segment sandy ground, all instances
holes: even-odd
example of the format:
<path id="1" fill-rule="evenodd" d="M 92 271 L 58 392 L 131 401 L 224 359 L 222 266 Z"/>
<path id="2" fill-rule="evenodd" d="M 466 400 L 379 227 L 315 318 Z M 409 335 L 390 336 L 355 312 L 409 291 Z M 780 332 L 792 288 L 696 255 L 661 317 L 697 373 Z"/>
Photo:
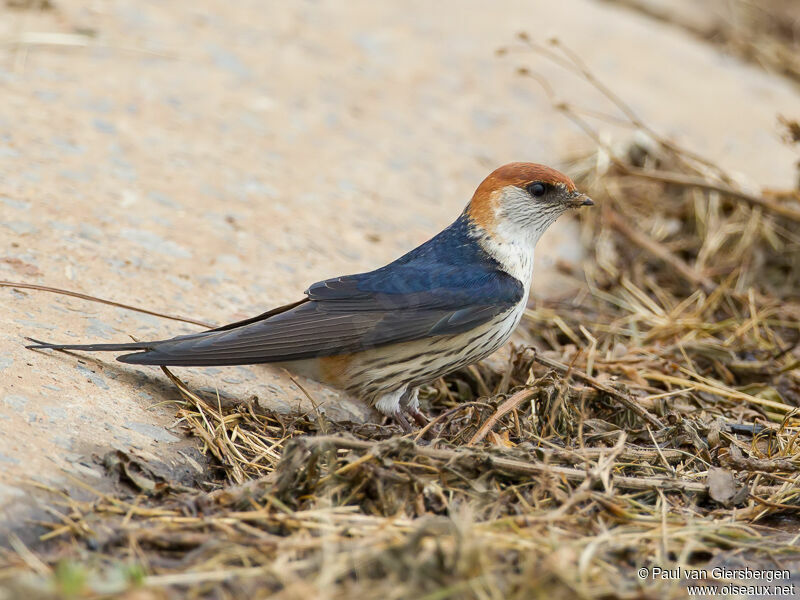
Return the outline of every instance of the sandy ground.
<path id="1" fill-rule="evenodd" d="M 579 79 L 525 55 L 495 58 L 494 51 L 523 29 L 538 39 L 556 35 L 577 52 L 649 123 L 748 180 L 753 185 L 790 186 L 795 178 L 792 153 L 780 141 L 776 115 L 797 112 L 799 94 L 787 82 L 746 65 L 683 33 L 612 5 L 576 0 L 559 3 L 518 1 L 292 2 L 156 2 L 55 0 L 54 10 L 0 10 L 0 279 L 52 285 L 221 324 L 294 300 L 316 279 L 378 267 L 431 236 L 454 219 L 484 175 L 504 161 L 528 160 L 558 165 L 587 141 L 575 127 L 553 111 L 536 83 L 514 75 L 517 65 L 533 67 L 562 96 L 599 111 L 612 109 Z M 94 482 L 102 473 L 92 458 L 110 448 L 131 450 L 189 470 L 180 431 L 173 428 L 175 392 L 158 370 L 116 364 L 111 356 L 74 356 L 29 352 L 22 347 L 22 335 L 62 341 L 102 341 L 166 337 L 198 328 L 60 296 L 0 288 L 0 502 L 12 521 L 30 503 L 24 477 L 64 486 L 68 473 Z M 283 372 L 267 367 L 179 371 L 193 386 L 236 398 L 252 398 L 281 411 L 309 408 L 303 394 Z M 534 294 L 547 295 L 564 291 L 552 265 L 557 257 L 579 263 L 574 224 L 564 220 L 540 242 Z M 306 383 L 311 394 L 335 418 L 364 419 L 363 408 L 327 389 Z M 602 126 L 610 138 L 621 139 L 625 132 Z"/>

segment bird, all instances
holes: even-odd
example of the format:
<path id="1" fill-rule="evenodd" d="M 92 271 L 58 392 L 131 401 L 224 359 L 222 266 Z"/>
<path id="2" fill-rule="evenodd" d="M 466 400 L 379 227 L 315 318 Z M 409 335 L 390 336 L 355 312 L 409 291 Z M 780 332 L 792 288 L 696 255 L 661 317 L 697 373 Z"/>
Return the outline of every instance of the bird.
<path id="1" fill-rule="evenodd" d="M 508 340 L 524 313 L 532 281 L 535 246 L 547 228 L 568 210 L 595 204 L 566 174 L 537 163 L 515 162 L 498 167 L 481 182 L 467 206 L 454 222 L 423 244 L 381 268 L 367 272 L 331 278 L 310 285 L 302 299 L 249 318 L 210 330 L 161 340 L 125 343 L 53 344 L 30 338 L 30 349 L 127 352 L 116 359 L 127 364 L 194 367 L 272 363 L 358 397 L 398 423 L 405 432 L 411 429 L 406 413 L 421 427 L 428 421 L 419 408 L 419 387 L 491 355 Z"/>

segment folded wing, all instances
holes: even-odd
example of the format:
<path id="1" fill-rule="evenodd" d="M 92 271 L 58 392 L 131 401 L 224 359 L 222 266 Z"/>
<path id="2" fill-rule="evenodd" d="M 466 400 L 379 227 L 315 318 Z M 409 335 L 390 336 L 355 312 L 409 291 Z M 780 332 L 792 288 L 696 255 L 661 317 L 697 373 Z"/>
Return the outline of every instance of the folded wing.
<path id="1" fill-rule="evenodd" d="M 145 351 L 118 357 L 123 363 L 184 366 L 205 366 L 281 362 L 356 352 L 384 345 L 435 336 L 451 335 L 467 331 L 511 309 L 522 300 L 523 288 L 517 280 L 500 270 L 472 271 L 450 266 L 437 268 L 438 276 L 428 265 L 423 269 L 410 266 L 332 279 L 315 284 L 307 291 L 307 300 L 291 305 L 281 312 L 272 311 L 259 317 L 210 331 L 147 344 Z"/>

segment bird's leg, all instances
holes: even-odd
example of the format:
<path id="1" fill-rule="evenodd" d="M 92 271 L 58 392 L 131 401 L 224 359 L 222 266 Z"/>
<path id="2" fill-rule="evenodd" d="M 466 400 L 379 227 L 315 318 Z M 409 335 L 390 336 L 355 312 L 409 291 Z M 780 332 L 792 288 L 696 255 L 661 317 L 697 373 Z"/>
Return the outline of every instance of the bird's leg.
<path id="1" fill-rule="evenodd" d="M 417 424 L 418 426 L 422 427 L 426 426 L 429 422 L 429 420 L 417 407 L 413 407 L 408 409 L 408 413 Z"/>
<path id="2" fill-rule="evenodd" d="M 402 409 L 398 411 L 392 415 L 393 419 L 399 424 L 404 434 L 412 433 L 413 429 L 403 413 Z"/>
<path id="3" fill-rule="evenodd" d="M 405 410 L 420 427 L 423 427 L 428 424 L 428 420 L 425 416 L 419 409 L 419 402 L 418 398 L 419 388 L 409 388 L 403 395 L 400 400 L 400 407 Z"/>
<path id="4" fill-rule="evenodd" d="M 375 403 L 375 408 L 380 412 L 393 418 L 395 422 L 399 425 L 405 434 L 409 433 L 413 430 L 411 426 L 403 413 L 404 411 L 406 402 L 403 400 L 408 396 L 409 391 L 403 388 L 389 392 L 378 398 Z"/>

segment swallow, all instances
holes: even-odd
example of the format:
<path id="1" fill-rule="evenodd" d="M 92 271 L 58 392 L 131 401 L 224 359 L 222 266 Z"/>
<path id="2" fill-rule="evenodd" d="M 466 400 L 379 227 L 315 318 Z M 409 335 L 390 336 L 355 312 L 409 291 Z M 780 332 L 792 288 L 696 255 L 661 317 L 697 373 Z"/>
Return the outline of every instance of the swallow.
<path id="1" fill-rule="evenodd" d="M 52 344 L 29 338 L 33 349 L 127 352 L 116 359 L 127 364 L 192 367 L 272 363 L 359 397 L 410 431 L 405 412 L 421 425 L 427 421 L 419 409 L 418 394 L 420 386 L 491 355 L 508 340 L 524 313 L 531 284 L 535 245 L 548 227 L 567 210 L 594 204 L 589 197 L 579 192 L 570 178 L 558 171 L 540 164 L 516 162 L 499 167 L 483 180 L 459 218 L 433 238 L 382 268 L 368 272 L 329 279 L 312 284 L 301 300 L 216 329 L 162 340 L 127 343 L 77 344 Z"/>

